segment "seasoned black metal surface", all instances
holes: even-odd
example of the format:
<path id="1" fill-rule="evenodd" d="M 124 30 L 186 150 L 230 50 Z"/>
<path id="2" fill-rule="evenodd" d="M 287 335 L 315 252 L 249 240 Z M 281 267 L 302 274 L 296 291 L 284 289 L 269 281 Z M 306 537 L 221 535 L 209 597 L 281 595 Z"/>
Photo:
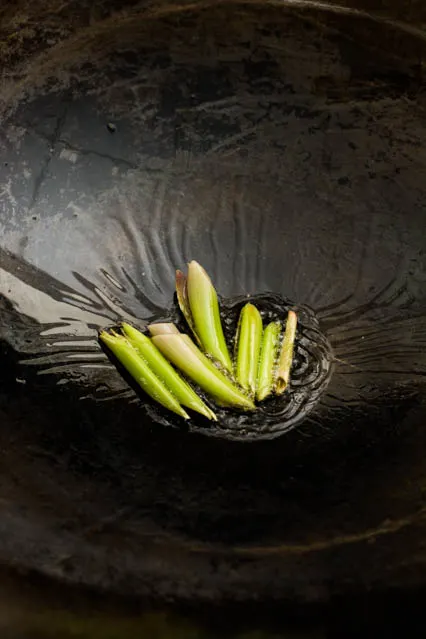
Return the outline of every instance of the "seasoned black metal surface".
<path id="1" fill-rule="evenodd" d="M 148 7 L 98 19 L 57 39 L 41 56 L 19 58 L 13 73 L 4 75 L 0 140 L 0 332 L 1 560 L 58 577 L 121 591 L 160 596 L 246 599 L 276 597 L 324 601 L 334 592 L 423 582 L 424 493 L 424 389 L 426 369 L 425 158 L 424 100 L 416 62 L 423 53 L 422 29 L 318 7 L 254 2 Z M 202 262 L 225 298 L 270 291 L 312 309 L 334 352 L 334 373 L 314 409 L 293 429 L 274 441 L 236 442 L 153 422 L 100 350 L 96 338 L 98 328 L 124 318 L 136 323 L 167 314 L 172 300 L 174 269 L 192 258 Z"/>

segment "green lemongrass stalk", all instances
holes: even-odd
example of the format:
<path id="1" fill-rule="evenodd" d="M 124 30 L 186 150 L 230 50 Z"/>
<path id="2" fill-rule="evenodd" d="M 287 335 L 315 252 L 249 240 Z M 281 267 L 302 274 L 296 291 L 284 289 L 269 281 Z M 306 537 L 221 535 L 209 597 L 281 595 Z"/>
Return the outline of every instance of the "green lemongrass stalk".
<path id="1" fill-rule="evenodd" d="M 174 334 L 180 334 L 180 332 L 174 324 L 170 323 L 154 323 L 149 326 L 149 329 L 152 336 L 169 333 Z"/>
<path id="2" fill-rule="evenodd" d="M 187 377 L 191 379 L 202 389 L 225 405 L 246 410 L 254 410 L 256 405 L 223 374 L 215 366 L 198 348 L 187 335 L 182 334 L 178 335 L 164 334 L 152 338 L 154 344 L 172 364 L 181 370 Z"/>
<path id="3" fill-rule="evenodd" d="M 124 336 L 112 335 L 105 331 L 101 331 L 99 335 L 100 340 L 106 345 L 144 391 L 148 395 L 161 405 L 185 419 L 189 419 L 189 415 L 185 411 L 174 396 L 154 373 L 147 364 L 140 356 L 137 351 Z"/>
<path id="4" fill-rule="evenodd" d="M 191 261 L 188 266 L 187 288 L 189 304 L 196 333 L 201 343 L 203 350 L 222 366 L 227 372 L 232 372 L 232 363 L 226 343 L 224 335 L 220 316 L 218 299 L 217 294 L 211 281 L 205 270 L 195 261 Z"/>
<path id="5" fill-rule="evenodd" d="M 279 395 L 285 391 L 289 383 L 291 367 L 292 366 L 294 345 L 297 323 L 297 314 L 293 311 L 289 311 L 288 313 L 285 331 L 281 348 L 276 377 L 276 385 L 275 392 Z"/>
<path id="6" fill-rule="evenodd" d="M 253 396 L 255 395 L 258 369 L 260 348 L 262 336 L 262 318 L 257 308 L 252 303 L 247 303 L 241 310 L 238 327 L 236 341 L 236 378 L 241 387 Z"/>
<path id="7" fill-rule="evenodd" d="M 129 341 L 143 358 L 149 366 L 152 371 L 167 387 L 182 405 L 199 413 L 211 420 L 217 421 L 217 418 L 211 409 L 202 401 L 191 387 L 174 369 L 152 342 L 151 339 L 127 323 L 122 323 L 121 329 Z"/>
<path id="8" fill-rule="evenodd" d="M 201 342 L 197 333 L 193 317 L 191 311 L 188 294 L 187 277 L 181 270 L 176 270 L 176 293 L 179 307 L 185 319 L 197 342 L 201 347 Z"/>
<path id="9" fill-rule="evenodd" d="M 281 329 L 281 323 L 277 321 L 268 324 L 263 333 L 260 354 L 257 380 L 256 397 L 257 401 L 263 401 L 272 393 L 274 384 L 274 375 L 279 349 L 279 341 Z"/>

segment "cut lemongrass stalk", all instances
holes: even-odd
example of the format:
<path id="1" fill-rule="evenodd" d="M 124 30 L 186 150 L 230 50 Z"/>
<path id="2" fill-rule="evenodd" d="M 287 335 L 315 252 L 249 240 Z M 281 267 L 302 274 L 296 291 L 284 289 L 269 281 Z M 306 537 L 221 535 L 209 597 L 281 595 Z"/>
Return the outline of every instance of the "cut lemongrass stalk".
<path id="1" fill-rule="evenodd" d="M 273 391 L 274 379 L 274 371 L 276 366 L 279 348 L 279 341 L 281 329 L 281 323 L 276 321 L 267 325 L 263 333 L 260 353 L 257 382 L 256 395 L 257 401 L 262 401 L 268 397 Z"/>
<path id="2" fill-rule="evenodd" d="M 150 333 L 154 336 L 156 335 L 169 333 L 174 334 L 180 334 L 179 330 L 174 324 L 170 323 L 154 323 L 149 326 Z"/>
<path id="3" fill-rule="evenodd" d="M 260 348 L 262 335 L 262 318 L 257 308 L 253 304 L 249 303 L 242 308 L 240 315 L 236 343 L 236 378 L 241 387 L 253 396 L 255 395 L 258 369 Z"/>
<path id="4" fill-rule="evenodd" d="M 275 392 L 279 395 L 285 391 L 289 383 L 291 367 L 292 366 L 294 345 L 297 323 L 297 314 L 293 311 L 289 311 L 286 324 L 277 371 Z"/>
<path id="5" fill-rule="evenodd" d="M 143 358 L 146 362 L 152 371 L 166 386 L 183 406 L 197 412 L 211 420 L 218 421 L 212 410 L 202 401 L 188 383 L 178 374 L 167 360 L 151 341 L 151 339 L 130 325 L 123 322 L 121 326 L 123 332 L 129 341 Z"/>
<path id="6" fill-rule="evenodd" d="M 101 331 L 99 335 L 100 340 L 106 345 L 129 373 L 143 390 L 148 395 L 161 405 L 185 419 L 189 419 L 189 415 L 185 411 L 174 396 L 154 373 L 147 364 L 140 356 L 138 352 L 124 336 L 112 335 L 105 331 Z"/>
<path id="7" fill-rule="evenodd" d="M 191 311 L 189 302 L 187 280 L 187 276 L 180 270 L 176 270 L 176 291 L 178 303 L 180 309 L 186 321 L 196 340 L 199 345 L 201 345 L 201 342 L 197 333 Z"/>
<path id="8" fill-rule="evenodd" d="M 195 261 L 191 261 L 188 266 L 187 289 L 190 308 L 195 330 L 204 351 L 214 359 L 221 366 L 227 371 L 232 372 L 232 364 L 230 355 L 226 344 L 221 321 L 217 294 L 211 281 L 205 270 Z"/>
<path id="9" fill-rule="evenodd" d="M 154 344 L 168 360 L 183 372 L 187 377 L 191 379 L 202 389 L 225 405 L 245 410 L 254 410 L 256 405 L 222 373 L 212 363 L 198 348 L 187 335 L 182 334 L 178 335 L 164 334 L 152 338 Z"/>

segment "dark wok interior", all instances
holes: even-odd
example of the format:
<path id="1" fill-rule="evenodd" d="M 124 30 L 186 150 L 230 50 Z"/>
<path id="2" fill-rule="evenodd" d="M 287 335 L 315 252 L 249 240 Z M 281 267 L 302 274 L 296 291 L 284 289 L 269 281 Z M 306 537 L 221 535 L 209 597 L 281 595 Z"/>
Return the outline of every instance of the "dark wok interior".
<path id="1" fill-rule="evenodd" d="M 290 609 L 328 607 L 334 602 L 386 602 L 421 591 L 424 585 L 425 489 L 426 262 L 425 255 L 426 135 L 422 64 L 425 46 L 421 12 L 413 2 L 410 15 L 384 3 L 380 13 L 370 14 L 368 5 L 338 8 L 313 2 L 124 3 L 40 3 L 0 9 L 2 78 L 0 133 L 0 563 L 6 568 L 111 595 L 201 605 L 286 602 Z M 271 291 L 313 309 L 334 352 L 332 377 L 312 411 L 294 428 L 271 440 L 237 441 L 155 420 L 111 365 L 96 342 L 97 329 L 123 318 L 138 323 L 168 315 L 173 300 L 173 272 L 192 258 L 202 262 L 225 298 Z"/>

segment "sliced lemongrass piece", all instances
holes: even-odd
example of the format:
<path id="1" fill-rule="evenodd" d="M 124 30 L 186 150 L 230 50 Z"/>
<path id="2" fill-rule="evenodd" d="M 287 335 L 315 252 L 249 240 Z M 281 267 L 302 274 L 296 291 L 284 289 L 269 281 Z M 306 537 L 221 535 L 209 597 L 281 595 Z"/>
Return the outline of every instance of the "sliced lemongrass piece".
<path id="1" fill-rule="evenodd" d="M 225 405 L 246 410 L 254 410 L 256 405 L 223 374 L 215 366 L 198 348 L 187 335 L 182 334 L 178 335 L 165 334 L 156 336 L 151 339 L 155 345 L 171 363 L 181 370 L 187 377 L 191 379 L 202 389 Z"/>
<path id="2" fill-rule="evenodd" d="M 186 321 L 196 340 L 199 345 L 201 345 L 201 342 L 197 333 L 191 311 L 189 302 L 187 280 L 187 276 L 180 270 L 176 270 L 176 291 L 178 303 L 180 309 Z"/>
<path id="3" fill-rule="evenodd" d="M 187 289 L 190 309 L 196 333 L 204 351 L 222 366 L 227 371 L 232 372 L 232 365 L 231 358 L 226 343 L 223 331 L 220 315 L 218 298 L 214 287 L 209 277 L 203 267 L 195 261 L 191 261 L 188 266 Z"/>
<path id="4" fill-rule="evenodd" d="M 152 337 L 155 337 L 159 335 L 174 334 L 180 335 L 182 334 L 175 324 L 171 323 L 157 323 L 149 324 L 147 327 Z"/>
<path id="5" fill-rule="evenodd" d="M 174 324 L 170 323 L 156 323 L 149 325 L 149 330 L 152 336 L 160 334 L 164 334 L 168 333 L 175 334 L 180 334 L 180 332 Z"/>
<path id="6" fill-rule="evenodd" d="M 261 341 L 262 335 L 262 318 L 257 308 L 252 303 L 247 303 L 242 309 L 240 315 L 237 333 L 236 344 L 236 378 L 241 387 L 253 396 L 255 395 Z"/>
<path id="7" fill-rule="evenodd" d="M 179 403 L 172 393 L 168 390 L 161 380 L 156 376 L 145 361 L 140 356 L 137 351 L 124 336 L 112 335 L 105 331 L 101 331 L 99 338 L 111 351 L 129 373 L 143 390 L 148 395 L 161 405 L 185 419 L 189 419 L 189 416 Z"/>
<path id="8" fill-rule="evenodd" d="M 123 323 L 121 326 L 123 332 L 129 341 L 143 358 L 149 366 L 152 371 L 166 386 L 183 406 L 199 413 L 211 420 L 217 421 L 217 417 L 213 412 L 198 396 L 192 388 L 175 370 L 153 343 L 151 339 L 127 323 Z"/>
<path id="9" fill-rule="evenodd" d="M 282 394 L 286 389 L 289 383 L 291 367 L 292 366 L 294 345 L 297 323 L 297 314 L 293 311 L 289 311 L 288 314 L 279 360 L 277 371 L 275 392 L 278 394 Z"/>
<path id="10" fill-rule="evenodd" d="M 260 354 L 258 370 L 256 394 L 256 398 L 259 402 L 267 398 L 273 392 L 274 378 L 274 371 L 276 366 L 279 349 L 279 341 L 281 329 L 281 323 L 277 321 L 267 325 L 263 333 Z"/>

